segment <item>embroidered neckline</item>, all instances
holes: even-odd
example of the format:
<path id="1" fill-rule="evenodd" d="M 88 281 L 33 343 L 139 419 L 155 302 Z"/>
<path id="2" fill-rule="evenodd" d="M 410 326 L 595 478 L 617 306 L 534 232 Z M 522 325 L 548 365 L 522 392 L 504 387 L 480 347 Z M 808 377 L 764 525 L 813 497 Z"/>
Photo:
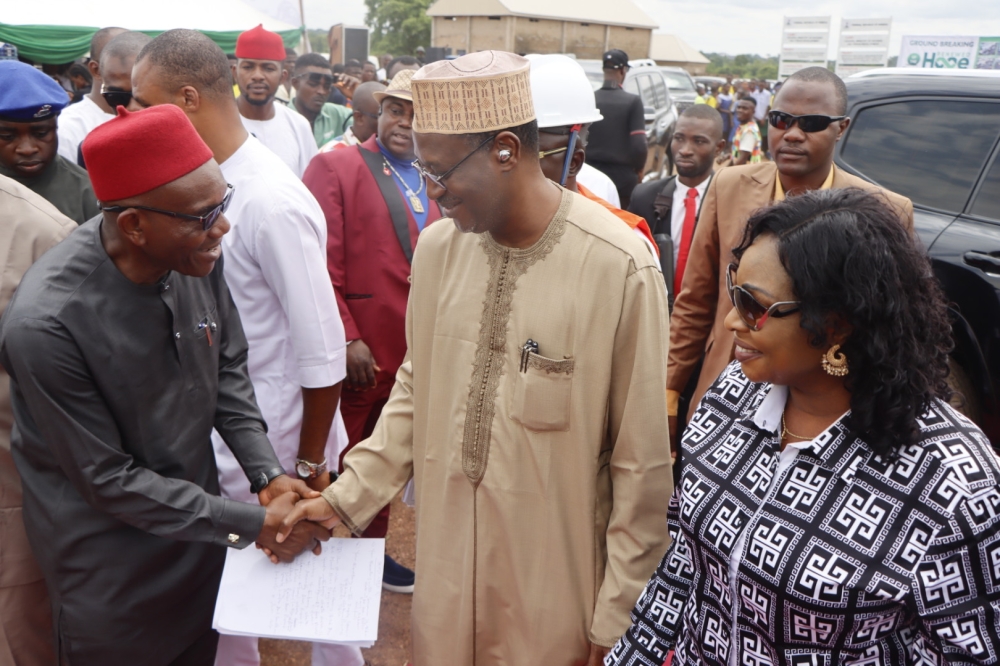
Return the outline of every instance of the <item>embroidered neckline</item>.
<path id="1" fill-rule="evenodd" d="M 484 475 L 488 458 L 497 389 L 504 370 L 507 330 L 516 281 L 536 262 L 544 259 L 560 240 L 565 230 L 567 217 L 572 201 L 572 194 L 564 190 L 559 208 L 540 239 L 528 248 L 508 248 L 497 243 L 488 232 L 481 235 L 480 243 L 490 264 L 490 272 L 481 318 L 479 339 L 473 363 L 463 438 L 463 471 L 474 485 L 478 485 Z"/>

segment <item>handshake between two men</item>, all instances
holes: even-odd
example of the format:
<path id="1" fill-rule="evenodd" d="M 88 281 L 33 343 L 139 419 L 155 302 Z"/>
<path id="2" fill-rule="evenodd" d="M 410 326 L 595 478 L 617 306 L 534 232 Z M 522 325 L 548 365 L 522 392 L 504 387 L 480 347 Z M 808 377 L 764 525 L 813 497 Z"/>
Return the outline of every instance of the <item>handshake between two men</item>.
<path id="1" fill-rule="evenodd" d="M 321 554 L 322 542 L 329 540 L 333 528 L 341 522 L 329 502 L 322 498 L 321 493 L 311 489 L 303 481 L 284 475 L 275 478 L 258 494 L 259 502 L 266 510 L 264 524 L 255 543 L 275 563 L 292 561 L 305 550 L 310 550 L 317 555 Z"/>

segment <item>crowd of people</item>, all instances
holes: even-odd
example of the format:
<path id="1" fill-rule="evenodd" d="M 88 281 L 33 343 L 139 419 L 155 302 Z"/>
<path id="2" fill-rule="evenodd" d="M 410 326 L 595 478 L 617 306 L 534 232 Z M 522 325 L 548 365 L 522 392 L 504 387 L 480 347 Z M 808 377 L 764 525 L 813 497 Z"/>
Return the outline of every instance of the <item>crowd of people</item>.
<path id="1" fill-rule="evenodd" d="M 294 53 L 260 25 L 240 35 L 232 58 L 200 31 L 172 30 L 153 37 L 115 27 L 96 32 L 81 77 L 93 86 L 75 103 L 49 75 L 15 59 L 0 60 L 0 364 L 9 376 L 0 395 L 0 666 L 238 666 L 260 664 L 257 638 L 216 634 L 211 621 L 227 549 L 255 546 L 277 566 L 319 551 L 340 524 L 358 538 L 386 538 L 390 502 L 410 485 L 416 508 L 416 572 L 385 556 L 383 588 L 412 596 L 412 663 L 464 665 L 1000 664 L 1000 462 L 982 431 L 948 404 L 951 330 L 947 304 L 914 232 L 911 201 L 835 167 L 833 149 L 849 127 L 846 85 L 825 67 L 800 70 L 774 91 L 756 81 L 722 86 L 680 115 L 669 148 L 677 173 L 640 183 L 646 135 L 636 129 L 636 97 L 622 90 L 629 56 L 616 48 L 603 55 L 605 83 L 595 94 L 581 66 L 568 56 L 485 51 L 429 63 L 408 56 L 334 66 L 322 55 Z M 355 646 L 314 643 L 312 664 L 364 665 Z"/>

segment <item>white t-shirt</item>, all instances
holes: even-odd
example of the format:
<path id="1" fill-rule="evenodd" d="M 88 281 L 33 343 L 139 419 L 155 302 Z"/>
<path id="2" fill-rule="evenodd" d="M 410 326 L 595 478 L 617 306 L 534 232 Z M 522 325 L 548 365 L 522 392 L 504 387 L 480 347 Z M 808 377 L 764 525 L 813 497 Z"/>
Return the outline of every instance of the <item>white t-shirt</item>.
<path id="1" fill-rule="evenodd" d="M 60 114 L 57 121 L 58 153 L 73 164 L 77 164 L 78 150 L 81 143 L 92 130 L 116 116 L 105 112 L 87 95 L 79 102 L 68 106 Z"/>
<path id="2" fill-rule="evenodd" d="M 576 178 L 577 182 L 593 193 L 617 208 L 621 207 L 619 194 L 613 181 L 604 173 L 588 164 L 584 163 Z"/>
<path id="3" fill-rule="evenodd" d="M 297 177 L 301 179 L 308 164 L 318 151 L 312 129 L 308 121 L 300 114 L 290 109 L 284 104 L 277 101 L 274 105 L 275 116 L 269 121 L 253 120 L 241 116 L 244 127 L 285 162 Z"/>
<path id="4" fill-rule="evenodd" d="M 249 345 L 248 367 L 259 407 L 268 426 L 268 436 L 282 466 L 293 477 L 303 415 L 302 388 L 318 388 L 334 385 L 346 377 L 346 337 L 326 264 L 326 226 L 324 213 L 311 193 L 274 154 L 252 136 L 220 167 L 225 178 L 235 189 L 226 216 L 232 227 L 223 240 L 225 277 L 237 307 Z M 223 496 L 242 501 L 255 501 L 238 462 L 217 433 L 212 433 Z M 329 468 L 335 469 L 340 452 L 348 442 L 339 408 L 325 449 Z"/>
<path id="5" fill-rule="evenodd" d="M 751 93 L 751 94 L 756 101 L 754 116 L 756 120 L 763 120 L 766 116 L 770 103 L 772 93 L 767 90 L 758 90 Z"/>
<path id="6" fill-rule="evenodd" d="M 685 202 L 689 188 L 678 180 L 673 194 L 671 212 L 671 237 L 673 241 L 674 265 L 676 269 L 683 232 L 683 225 L 686 211 Z M 696 218 L 711 178 L 707 178 L 696 187 L 695 208 Z"/>

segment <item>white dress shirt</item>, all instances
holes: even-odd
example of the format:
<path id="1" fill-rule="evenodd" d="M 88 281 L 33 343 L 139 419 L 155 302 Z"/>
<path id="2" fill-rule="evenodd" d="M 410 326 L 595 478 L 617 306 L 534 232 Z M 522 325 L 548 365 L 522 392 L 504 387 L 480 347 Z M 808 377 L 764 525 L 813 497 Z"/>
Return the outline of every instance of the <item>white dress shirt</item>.
<path id="1" fill-rule="evenodd" d="M 92 130 L 116 116 L 107 113 L 87 95 L 80 101 L 65 108 L 60 114 L 57 121 L 58 153 L 73 164 L 77 164 L 78 150 L 81 143 Z"/>
<path id="2" fill-rule="evenodd" d="M 584 163 L 576 178 L 577 182 L 597 196 L 602 198 L 616 208 L 621 208 L 620 198 L 616 187 L 613 181 L 604 173 L 588 164 Z"/>
<path id="3" fill-rule="evenodd" d="M 308 164 L 318 151 L 313 132 L 308 120 L 300 114 L 290 109 L 284 103 L 276 102 L 274 106 L 275 116 L 269 120 L 253 120 L 240 116 L 244 127 L 250 132 L 265 146 L 277 154 L 300 180 Z"/>
<path id="4" fill-rule="evenodd" d="M 274 153 L 250 136 L 240 149 L 220 166 L 225 179 L 235 188 L 226 216 L 232 228 L 223 240 L 225 276 L 239 312 L 249 346 L 248 368 L 260 408 L 268 427 L 268 436 L 283 467 L 293 476 L 303 415 L 302 388 L 320 388 L 336 384 L 346 377 L 346 345 L 344 329 L 326 264 L 326 227 L 324 214 L 314 197 Z M 213 436 L 223 496 L 244 501 L 256 501 L 234 456 L 216 432 Z M 339 408 L 325 449 L 328 465 L 335 467 L 340 450 L 348 443 Z"/>
<path id="5" fill-rule="evenodd" d="M 682 239 L 683 227 L 686 210 L 685 201 L 689 188 L 677 180 L 673 196 L 671 211 L 671 237 L 673 241 L 674 265 L 676 267 Z M 696 220 L 705 193 L 712 177 L 708 177 L 694 188 L 697 192 L 695 199 L 695 210 Z"/>

